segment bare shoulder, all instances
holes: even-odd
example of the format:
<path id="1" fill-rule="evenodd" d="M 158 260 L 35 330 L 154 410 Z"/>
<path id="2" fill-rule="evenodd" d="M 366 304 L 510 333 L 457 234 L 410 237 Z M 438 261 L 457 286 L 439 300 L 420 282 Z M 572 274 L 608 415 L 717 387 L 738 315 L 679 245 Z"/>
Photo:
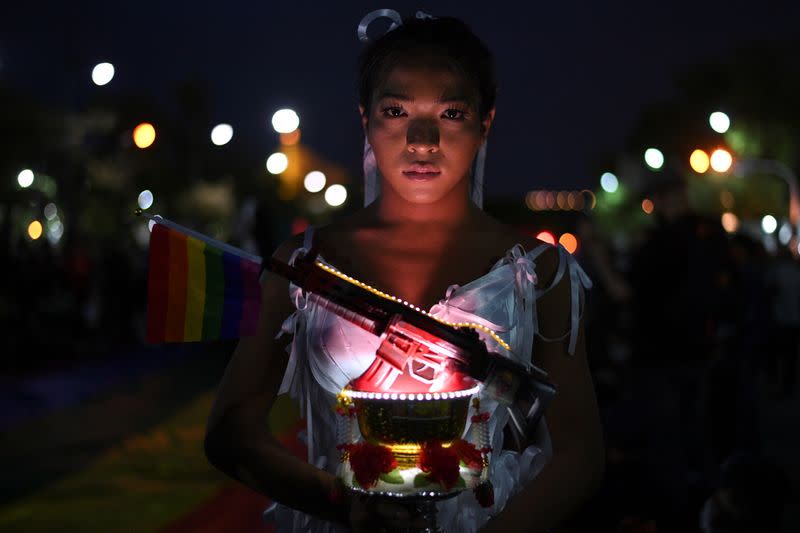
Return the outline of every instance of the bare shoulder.
<path id="1" fill-rule="evenodd" d="M 273 253 L 272 256 L 284 262 L 287 262 L 295 250 L 303 246 L 304 238 L 304 234 L 302 233 L 291 236 L 282 242 Z"/>
<path id="2" fill-rule="evenodd" d="M 487 215 L 486 230 L 485 238 L 491 240 L 495 243 L 502 243 L 502 249 L 507 250 L 517 244 L 522 246 L 526 253 L 544 245 L 548 248 L 536 258 L 536 271 L 540 286 L 549 286 L 553 279 L 558 268 L 559 254 L 556 246 L 550 246 L 533 236 Z"/>

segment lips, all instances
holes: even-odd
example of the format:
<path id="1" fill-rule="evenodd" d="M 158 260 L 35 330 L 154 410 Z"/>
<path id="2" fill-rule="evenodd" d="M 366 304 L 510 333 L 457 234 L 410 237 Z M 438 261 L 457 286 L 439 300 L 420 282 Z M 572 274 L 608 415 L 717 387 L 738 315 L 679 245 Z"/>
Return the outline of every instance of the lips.
<path id="1" fill-rule="evenodd" d="M 430 164 L 415 164 L 402 171 L 404 175 L 412 179 L 431 179 L 436 177 L 441 174 L 441 171 L 436 167 Z"/>

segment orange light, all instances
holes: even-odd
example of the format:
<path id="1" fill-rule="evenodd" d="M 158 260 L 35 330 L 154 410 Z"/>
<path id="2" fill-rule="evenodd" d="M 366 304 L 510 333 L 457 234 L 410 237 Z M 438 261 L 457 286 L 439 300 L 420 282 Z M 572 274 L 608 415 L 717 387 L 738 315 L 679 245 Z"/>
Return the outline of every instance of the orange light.
<path id="1" fill-rule="evenodd" d="M 654 206 L 653 202 L 649 199 L 648 200 L 647 198 L 642 201 L 641 205 L 642 209 L 646 214 L 650 214 L 653 212 Z"/>
<path id="2" fill-rule="evenodd" d="M 39 239 L 42 235 L 43 229 L 41 222 L 37 220 L 33 220 L 29 225 L 27 229 L 28 236 L 33 240 Z"/>
<path id="3" fill-rule="evenodd" d="M 293 145 L 297 144 L 300 140 L 301 135 L 299 127 L 298 128 L 289 133 L 280 133 L 280 143 L 283 145 Z"/>
<path id="4" fill-rule="evenodd" d="M 692 153 L 689 159 L 690 165 L 692 169 L 696 172 L 701 174 L 706 172 L 709 168 L 710 162 L 708 154 L 704 151 L 700 149 L 695 149 Z"/>
<path id="5" fill-rule="evenodd" d="M 536 238 L 542 241 L 550 244 L 555 246 L 556 241 L 555 236 L 551 233 L 547 231 L 542 231 L 536 235 Z"/>
<path id="6" fill-rule="evenodd" d="M 154 126 L 149 123 L 140 123 L 133 131 L 133 140 L 136 146 L 141 149 L 147 148 L 154 143 L 156 136 L 156 132 Z"/>
<path id="7" fill-rule="evenodd" d="M 713 170 L 720 173 L 725 172 L 729 170 L 733 162 L 732 155 L 726 150 L 721 148 L 716 150 L 711 154 L 710 161 L 710 165 Z"/>
<path id="8" fill-rule="evenodd" d="M 724 212 L 721 217 L 721 221 L 722 225 L 726 232 L 730 233 L 734 233 L 738 229 L 739 223 L 738 217 L 734 214 L 730 212 Z"/>
<path id="9" fill-rule="evenodd" d="M 536 199 L 536 192 L 534 191 L 530 191 L 526 194 L 525 201 L 526 205 L 529 209 L 533 210 L 537 210 Z"/>
<path id="10" fill-rule="evenodd" d="M 562 210 L 566 210 L 567 208 L 567 196 L 566 192 L 562 191 L 559 191 L 556 195 L 556 204 L 558 208 Z"/>
<path id="11" fill-rule="evenodd" d="M 578 247 L 578 243 L 577 239 L 573 234 L 569 233 L 563 233 L 559 239 L 559 243 L 571 254 L 574 254 Z"/>
<path id="12" fill-rule="evenodd" d="M 546 193 L 546 205 L 548 209 L 553 209 L 555 208 L 556 200 L 555 194 L 551 191 L 547 192 Z"/>

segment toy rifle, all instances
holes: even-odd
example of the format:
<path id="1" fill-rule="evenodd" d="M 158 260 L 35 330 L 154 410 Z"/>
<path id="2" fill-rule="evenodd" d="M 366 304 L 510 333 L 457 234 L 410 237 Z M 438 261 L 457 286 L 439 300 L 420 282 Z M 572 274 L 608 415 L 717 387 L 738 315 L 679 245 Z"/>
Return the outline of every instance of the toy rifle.
<path id="1" fill-rule="evenodd" d="M 387 392 L 398 378 L 405 379 L 409 375 L 417 381 L 428 385 L 452 375 L 465 375 L 482 383 L 487 394 L 508 408 L 510 416 L 512 436 L 518 449 L 531 437 L 546 407 L 555 393 L 555 388 L 543 370 L 533 365 L 527 367 L 488 349 L 474 328 L 464 324 L 446 323 L 411 305 L 351 278 L 317 259 L 318 252 L 313 248 L 305 254 L 297 257 L 293 266 L 272 257 L 265 267 L 305 290 L 309 301 L 374 334 L 381 339 L 374 363 L 355 381 L 367 382 Z"/>

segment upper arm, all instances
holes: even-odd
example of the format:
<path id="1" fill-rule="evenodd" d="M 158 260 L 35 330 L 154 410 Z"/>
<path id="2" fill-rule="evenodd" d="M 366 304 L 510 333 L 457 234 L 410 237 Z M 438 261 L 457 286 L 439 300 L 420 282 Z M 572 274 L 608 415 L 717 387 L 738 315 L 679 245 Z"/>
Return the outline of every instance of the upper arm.
<path id="1" fill-rule="evenodd" d="M 210 434 L 232 416 L 238 421 L 266 424 L 265 416 L 274 401 L 288 362 L 286 347 L 288 338 L 276 339 L 284 320 L 295 310 L 289 296 L 289 282 L 283 278 L 266 270 L 263 277 L 259 320 L 256 335 L 241 338 L 227 366 L 218 388 L 208 421 L 206 433 Z M 302 236 L 296 236 L 289 239 L 277 249 L 273 256 L 287 262 L 292 252 L 302 244 Z"/>
<path id="2" fill-rule="evenodd" d="M 561 340 L 546 341 L 538 335 L 534 338 L 533 353 L 535 363 L 548 373 L 556 388 L 556 393 L 546 412 L 547 423 L 555 454 L 565 448 L 582 447 L 589 454 L 601 454 L 596 459 L 602 461 L 602 433 L 598 408 L 587 358 L 583 319 L 579 321 L 575 354 L 568 354 L 569 334 L 571 323 L 571 291 L 569 271 L 567 270 L 554 286 L 537 300 L 538 329 L 544 337 Z M 549 286 L 557 270 L 559 258 L 558 250 L 554 248 L 542 254 L 537 262 L 537 271 L 540 275 L 541 286 Z"/>

